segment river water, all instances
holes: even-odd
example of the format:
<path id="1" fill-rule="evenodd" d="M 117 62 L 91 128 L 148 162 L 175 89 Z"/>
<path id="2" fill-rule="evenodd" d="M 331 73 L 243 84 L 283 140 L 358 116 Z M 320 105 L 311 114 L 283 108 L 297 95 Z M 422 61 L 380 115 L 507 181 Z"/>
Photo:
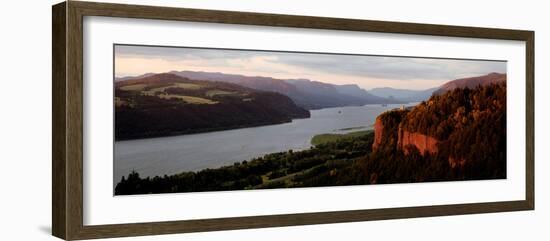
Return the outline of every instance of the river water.
<path id="1" fill-rule="evenodd" d="M 361 130 L 371 129 L 376 117 L 384 111 L 400 107 L 399 104 L 385 106 L 377 105 L 368 105 L 356 107 L 341 107 L 320 109 L 311 111 L 311 117 L 307 119 L 296 119 L 288 123 L 264 126 L 186 135 L 122 141 L 115 141 L 114 181 L 116 185 L 123 175 L 127 175 L 133 170 L 137 171 L 141 177 L 179 173 L 185 171 L 195 171 L 207 168 L 214 168 L 257 157 L 270 153 L 292 150 L 303 150 L 311 147 L 310 141 L 314 135 L 326 133 L 343 133 Z"/>

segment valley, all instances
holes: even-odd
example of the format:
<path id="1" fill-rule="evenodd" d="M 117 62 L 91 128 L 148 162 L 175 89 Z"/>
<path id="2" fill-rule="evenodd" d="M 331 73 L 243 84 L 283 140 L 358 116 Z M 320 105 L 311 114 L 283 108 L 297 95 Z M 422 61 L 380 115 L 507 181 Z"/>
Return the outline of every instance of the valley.
<path id="1" fill-rule="evenodd" d="M 279 93 L 258 90 L 226 82 L 194 80 L 171 74 L 159 76 L 152 75 L 139 79 L 128 79 L 117 83 L 116 107 L 125 111 L 140 106 L 144 111 L 143 115 L 163 113 L 162 118 L 171 119 L 180 107 L 187 112 L 200 107 L 201 111 L 213 106 L 233 108 L 231 112 L 218 112 L 220 118 L 227 119 L 249 102 L 258 108 L 244 109 L 254 114 L 282 117 L 280 123 L 263 123 L 257 118 L 246 119 L 257 121 L 255 126 L 250 122 L 242 126 L 234 125 L 222 130 L 203 128 L 196 132 L 187 132 L 183 135 L 121 141 L 115 142 L 115 195 L 281 188 L 448 181 L 500 179 L 506 178 L 506 75 L 492 73 L 487 75 L 449 81 L 436 90 L 427 100 L 407 105 L 389 104 L 352 105 L 308 110 L 295 104 L 293 100 Z M 157 112 L 155 103 L 173 104 L 166 112 Z M 201 116 L 201 112 L 191 112 L 186 118 Z M 167 125 L 162 128 L 171 129 L 173 135 L 174 126 Z M 138 120 L 150 122 L 151 116 Z"/>

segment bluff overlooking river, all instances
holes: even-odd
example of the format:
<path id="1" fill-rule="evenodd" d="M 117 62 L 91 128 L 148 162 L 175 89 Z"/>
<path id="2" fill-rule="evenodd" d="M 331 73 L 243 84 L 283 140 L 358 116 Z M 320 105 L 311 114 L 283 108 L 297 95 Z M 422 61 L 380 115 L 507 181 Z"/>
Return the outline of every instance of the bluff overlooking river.
<path id="1" fill-rule="evenodd" d="M 467 88 L 456 88 L 445 93 L 433 96 L 427 101 L 423 102 L 410 110 L 394 110 L 381 114 L 375 122 L 375 137 L 372 149 L 383 152 L 392 151 L 402 151 L 406 156 L 414 152 L 428 158 L 445 159 L 452 168 L 468 169 L 472 171 L 463 173 L 465 176 L 470 175 L 474 176 L 481 173 L 497 177 L 505 177 L 506 159 L 506 84 L 502 81 L 477 86 L 473 89 Z"/>

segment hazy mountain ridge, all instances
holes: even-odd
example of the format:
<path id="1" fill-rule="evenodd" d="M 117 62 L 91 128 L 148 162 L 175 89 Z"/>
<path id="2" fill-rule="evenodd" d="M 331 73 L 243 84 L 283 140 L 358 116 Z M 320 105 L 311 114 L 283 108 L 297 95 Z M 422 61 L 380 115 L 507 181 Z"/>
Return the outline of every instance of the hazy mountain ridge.
<path id="1" fill-rule="evenodd" d="M 115 82 L 120 82 L 128 80 L 139 79 L 155 75 L 158 73 L 146 73 L 141 75 L 135 76 L 131 76 L 117 77 L 115 78 Z"/>
<path id="2" fill-rule="evenodd" d="M 394 98 L 398 100 L 409 102 L 420 102 L 429 99 L 433 93 L 435 91 L 439 89 L 439 87 L 432 88 L 424 90 L 418 90 L 400 89 L 388 87 L 382 87 L 380 88 L 374 88 L 368 91 L 373 95 L 386 98 Z"/>
<path id="3" fill-rule="evenodd" d="M 373 95 L 390 99 L 394 98 L 394 99 L 407 102 L 419 102 L 427 100 L 434 94 L 439 95 L 451 90 L 458 88 L 468 88 L 472 89 L 480 85 L 485 86 L 490 84 L 502 82 L 506 80 L 506 74 L 498 73 L 490 73 L 486 75 L 451 80 L 440 86 L 423 90 L 400 89 L 387 87 L 374 88 L 368 91 Z"/>
<path id="4" fill-rule="evenodd" d="M 188 71 L 172 71 L 168 73 L 191 79 L 214 81 L 231 83 L 257 90 L 268 91 L 280 93 L 289 97 L 299 106 L 306 109 L 317 109 L 333 107 L 350 106 L 358 106 L 368 104 L 379 104 L 398 103 L 419 102 L 427 100 L 434 94 L 441 94 L 456 88 L 474 88 L 479 85 L 483 86 L 488 84 L 501 82 L 506 80 L 506 74 L 496 73 L 492 73 L 480 76 L 458 79 L 447 82 L 441 86 L 422 90 L 399 89 L 395 88 L 387 87 L 374 88 L 368 91 L 361 88 L 355 84 L 335 85 L 307 79 L 278 79 L 270 77 L 256 76 L 249 76 L 216 72 Z M 123 81 L 152 76 L 155 73 L 146 73 L 146 74 L 134 77 L 129 76 L 115 79 L 116 82 Z"/>
<path id="5" fill-rule="evenodd" d="M 269 77 L 255 76 L 248 76 L 215 72 L 185 71 L 171 71 L 170 73 L 191 79 L 227 82 L 258 90 L 266 91 L 270 91 L 283 94 L 291 98 L 298 106 L 308 109 L 316 109 L 332 107 L 351 106 L 357 106 L 369 104 L 403 103 L 403 101 L 389 99 L 372 95 L 366 91 L 361 89 L 356 85 L 336 85 L 305 79 L 278 79 Z M 132 77 L 124 77 L 125 80 L 130 80 Z"/>

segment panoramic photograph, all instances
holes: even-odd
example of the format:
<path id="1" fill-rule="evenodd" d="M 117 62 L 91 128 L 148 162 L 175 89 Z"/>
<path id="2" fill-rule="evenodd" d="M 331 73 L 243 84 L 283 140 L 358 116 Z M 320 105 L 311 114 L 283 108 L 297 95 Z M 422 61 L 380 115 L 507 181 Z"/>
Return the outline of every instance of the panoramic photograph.
<path id="1" fill-rule="evenodd" d="M 114 49 L 114 134 L 114 195 L 123 195 L 338 186 L 506 179 L 506 61 L 418 57 L 249 50 L 115 44 Z"/>

